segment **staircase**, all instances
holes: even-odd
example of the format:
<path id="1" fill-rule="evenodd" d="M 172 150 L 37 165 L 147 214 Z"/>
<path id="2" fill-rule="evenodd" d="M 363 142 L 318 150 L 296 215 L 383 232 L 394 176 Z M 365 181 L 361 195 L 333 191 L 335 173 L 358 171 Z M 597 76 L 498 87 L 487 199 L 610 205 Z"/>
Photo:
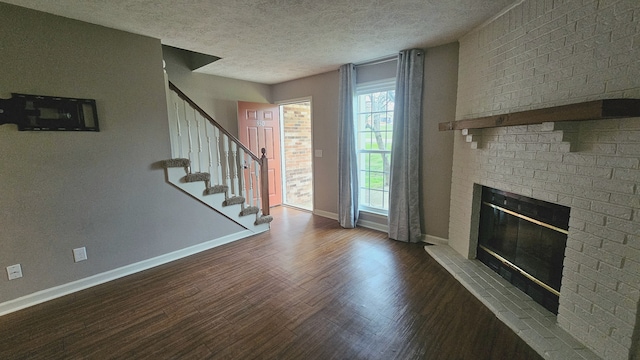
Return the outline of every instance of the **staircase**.
<path id="1" fill-rule="evenodd" d="M 169 120 L 172 158 L 160 162 L 165 171 L 167 181 L 189 195 L 253 233 L 259 233 L 270 229 L 269 223 L 274 219 L 269 215 L 267 161 L 262 148 L 262 158 L 258 157 L 235 137 L 229 133 L 174 85 L 167 81 L 167 103 L 169 111 Z"/>

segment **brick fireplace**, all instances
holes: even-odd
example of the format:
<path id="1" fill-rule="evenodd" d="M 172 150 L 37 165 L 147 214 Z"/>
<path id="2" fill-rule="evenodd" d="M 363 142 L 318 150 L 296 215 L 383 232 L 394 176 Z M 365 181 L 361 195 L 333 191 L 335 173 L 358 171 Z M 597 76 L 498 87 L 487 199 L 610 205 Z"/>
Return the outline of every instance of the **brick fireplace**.
<path id="1" fill-rule="evenodd" d="M 626 359 L 632 344 L 632 335 L 637 324 L 638 289 L 640 282 L 640 225 L 638 221 L 640 202 L 638 183 L 640 179 L 640 119 L 588 121 L 562 124 L 563 130 L 557 130 L 558 124 L 550 124 L 484 129 L 474 135 L 478 149 L 466 141 L 467 137 L 458 134 L 455 141 L 449 245 L 463 255 L 474 259 L 477 244 L 479 188 L 478 184 L 567 206 L 571 209 L 558 316 L 558 324 L 570 334 L 607 359 Z M 564 141 L 568 133 L 571 142 Z"/>
<path id="2" fill-rule="evenodd" d="M 479 189 L 482 185 L 570 207 L 570 219 L 557 323 L 565 331 L 600 357 L 608 359 L 639 358 L 640 250 L 640 117 L 490 128 L 455 134 L 450 220 L 448 245 L 464 257 L 474 259 L 477 244 Z M 524 0 L 460 40 L 460 62 L 456 119 L 461 119 L 542 108 L 606 98 L 640 98 L 640 9 L 636 0 L 552 1 Z"/>

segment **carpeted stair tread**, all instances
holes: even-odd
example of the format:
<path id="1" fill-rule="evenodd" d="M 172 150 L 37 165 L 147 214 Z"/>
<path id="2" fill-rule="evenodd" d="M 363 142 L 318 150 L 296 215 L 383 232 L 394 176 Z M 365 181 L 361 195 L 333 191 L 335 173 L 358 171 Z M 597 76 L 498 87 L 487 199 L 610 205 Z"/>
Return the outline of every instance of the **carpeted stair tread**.
<path id="1" fill-rule="evenodd" d="M 228 206 L 238 204 L 242 204 L 245 202 L 245 198 L 241 196 L 235 196 L 228 198 L 223 204 L 223 206 Z"/>
<path id="2" fill-rule="evenodd" d="M 195 173 L 187 174 L 184 178 L 185 182 L 192 182 L 205 181 L 209 181 L 210 179 L 210 175 L 209 173 L 199 172 L 200 173 Z"/>
<path id="3" fill-rule="evenodd" d="M 273 217 L 270 215 L 264 215 L 257 219 L 254 224 L 257 225 L 269 223 L 273 220 Z"/>
<path id="4" fill-rule="evenodd" d="M 215 185 L 211 187 L 210 187 L 205 190 L 205 195 L 210 195 L 220 193 L 226 193 L 224 192 L 228 191 L 228 186 L 224 185 Z"/>
<path id="5" fill-rule="evenodd" d="M 259 208 L 254 206 L 248 206 L 250 207 L 246 207 L 241 211 L 240 216 L 245 216 L 253 214 L 257 214 L 259 212 Z"/>
<path id="6" fill-rule="evenodd" d="M 164 168 L 182 167 L 186 167 L 190 166 L 190 162 L 189 159 L 183 158 L 175 158 L 173 159 L 163 160 L 160 165 Z"/>

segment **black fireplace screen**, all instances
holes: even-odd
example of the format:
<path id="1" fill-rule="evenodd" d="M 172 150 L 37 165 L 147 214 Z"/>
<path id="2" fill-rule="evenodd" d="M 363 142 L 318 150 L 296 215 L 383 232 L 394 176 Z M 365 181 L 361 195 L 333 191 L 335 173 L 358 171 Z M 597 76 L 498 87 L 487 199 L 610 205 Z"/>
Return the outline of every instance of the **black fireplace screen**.
<path id="1" fill-rule="evenodd" d="M 551 311 L 557 312 L 568 226 L 570 208 L 494 189 L 483 187 L 478 246 L 478 258 Z"/>

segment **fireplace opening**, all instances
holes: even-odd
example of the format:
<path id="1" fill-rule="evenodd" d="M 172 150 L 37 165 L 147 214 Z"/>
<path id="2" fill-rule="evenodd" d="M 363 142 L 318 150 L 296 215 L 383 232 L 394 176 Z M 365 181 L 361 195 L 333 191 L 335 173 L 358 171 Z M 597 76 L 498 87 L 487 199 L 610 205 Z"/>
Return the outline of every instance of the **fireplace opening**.
<path id="1" fill-rule="evenodd" d="M 564 256 L 567 238 L 570 208 L 563 206 L 487 187 L 483 187 L 481 204 L 477 258 L 554 314 L 558 313 L 558 308 Z"/>

